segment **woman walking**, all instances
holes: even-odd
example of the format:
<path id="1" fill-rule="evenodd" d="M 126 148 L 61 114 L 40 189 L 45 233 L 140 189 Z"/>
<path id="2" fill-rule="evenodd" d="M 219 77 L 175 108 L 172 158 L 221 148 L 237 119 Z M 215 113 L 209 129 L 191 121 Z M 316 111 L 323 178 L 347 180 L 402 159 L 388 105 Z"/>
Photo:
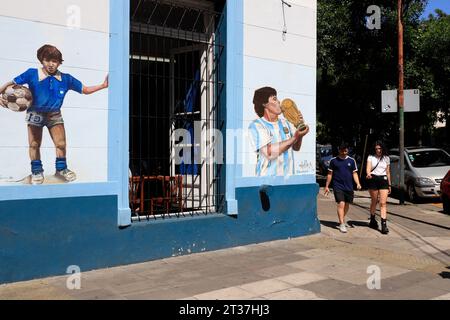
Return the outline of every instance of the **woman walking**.
<path id="1" fill-rule="evenodd" d="M 380 204 L 381 224 L 381 234 L 388 234 L 389 230 L 387 226 L 387 198 L 391 191 L 390 160 L 386 150 L 382 142 L 378 141 L 374 145 L 372 153 L 368 158 L 366 168 L 368 187 L 371 198 L 370 215 L 370 221 L 369 226 L 374 229 L 378 230 L 378 224 L 375 216 L 378 200 Z"/>

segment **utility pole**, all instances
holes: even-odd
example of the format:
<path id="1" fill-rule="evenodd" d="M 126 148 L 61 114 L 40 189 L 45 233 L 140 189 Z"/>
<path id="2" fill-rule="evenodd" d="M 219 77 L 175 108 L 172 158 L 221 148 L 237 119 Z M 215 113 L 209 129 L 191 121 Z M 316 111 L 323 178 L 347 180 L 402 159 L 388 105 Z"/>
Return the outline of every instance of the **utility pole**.
<path id="1" fill-rule="evenodd" d="M 403 5 L 402 0 L 398 0 L 398 68 L 399 82 L 398 93 L 399 127 L 399 140 L 400 174 L 400 205 L 404 205 L 404 195 L 405 189 L 404 178 L 405 174 L 404 151 L 404 75 L 403 52 Z"/>

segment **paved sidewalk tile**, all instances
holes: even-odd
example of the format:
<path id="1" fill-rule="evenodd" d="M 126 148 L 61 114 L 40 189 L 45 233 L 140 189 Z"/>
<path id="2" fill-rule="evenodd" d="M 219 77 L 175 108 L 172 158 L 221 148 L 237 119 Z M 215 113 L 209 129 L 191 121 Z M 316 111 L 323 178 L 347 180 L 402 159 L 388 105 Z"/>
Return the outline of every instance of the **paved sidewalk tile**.
<path id="1" fill-rule="evenodd" d="M 124 295 L 125 298 L 131 300 L 170 300 L 179 299 L 183 298 L 187 296 L 187 294 L 179 290 L 170 288 L 172 289 L 167 289 L 147 290 Z"/>
<path id="2" fill-rule="evenodd" d="M 73 290 L 70 295 L 71 299 L 80 300 L 99 300 L 114 299 L 122 297 L 122 296 L 115 293 L 112 290 L 104 288 L 96 288 L 98 289 L 84 290 Z"/>
<path id="3" fill-rule="evenodd" d="M 223 283 L 220 281 L 208 279 L 204 279 L 206 280 L 180 284 L 170 288 L 177 291 L 182 293 L 186 296 L 193 296 L 207 292 L 223 289 L 233 286 L 228 283 Z"/>
<path id="4" fill-rule="evenodd" d="M 448 293 L 448 291 L 429 287 L 418 285 L 413 285 L 415 286 L 410 286 L 406 288 L 403 288 L 397 291 L 396 294 L 398 297 L 402 297 L 402 299 L 413 300 L 417 300 L 432 299 L 437 297 L 442 296 Z"/>
<path id="5" fill-rule="evenodd" d="M 297 268 L 286 265 L 276 265 L 270 267 L 264 268 L 256 271 L 256 274 L 266 277 L 272 278 L 273 277 L 283 276 L 295 273 L 298 273 L 299 269 Z"/>
<path id="6" fill-rule="evenodd" d="M 298 288 L 290 288 L 285 290 L 284 290 L 264 295 L 263 297 L 269 300 L 324 300 L 321 298 L 317 297 L 317 295 L 313 292 L 306 290 L 305 290 Z"/>
<path id="7" fill-rule="evenodd" d="M 293 286 L 299 286 L 318 281 L 327 279 L 323 276 L 318 274 L 306 272 L 301 272 L 299 273 L 295 273 L 275 278 L 276 279 L 287 283 Z"/>
<path id="8" fill-rule="evenodd" d="M 420 284 L 425 281 L 435 279 L 437 276 L 426 272 L 414 271 L 409 271 L 399 275 L 393 276 L 387 279 L 382 279 L 381 282 L 382 290 L 386 292 L 386 291 L 390 291 L 390 292 L 398 290 L 416 284 Z"/>
<path id="9" fill-rule="evenodd" d="M 423 239 L 435 247 L 439 250 L 443 251 L 448 250 L 450 249 L 450 237 L 445 237 L 439 236 L 441 237 L 424 237 Z"/>
<path id="10" fill-rule="evenodd" d="M 242 300 L 254 298 L 259 295 L 248 292 L 242 288 L 236 287 L 227 288 L 213 291 L 212 291 L 201 294 L 195 295 L 194 298 L 200 300 Z"/>
<path id="11" fill-rule="evenodd" d="M 328 299 L 339 299 L 339 292 L 345 291 L 352 292 L 352 290 L 356 286 L 353 284 L 348 282 L 332 279 L 328 279 L 310 283 L 305 285 L 299 286 L 300 289 L 311 291 L 318 295 L 320 297 Z"/>
<path id="12" fill-rule="evenodd" d="M 250 272 L 244 272 L 239 274 L 234 274 L 230 276 L 224 275 L 216 275 L 213 277 L 209 277 L 203 280 L 209 282 L 212 287 L 221 286 L 220 288 L 224 288 L 228 287 L 237 286 L 243 284 L 252 283 L 258 281 L 266 280 L 268 278 L 263 276 L 256 273 Z"/>
<path id="13" fill-rule="evenodd" d="M 429 280 L 422 282 L 421 283 L 422 286 L 438 289 L 446 291 L 450 293 L 450 279 L 436 278 L 435 279 Z"/>
<path id="14" fill-rule="evenodd" d="M 333 252 L 329 250 L 319 249 L 312 249 L 305 251 L 301 251 L 294 253 L 305 257 L 312 258 L 326 256 L 328 256 L 334 254 Z"/>
<path id="15" fill-rule="evenodd" d="M 434 300 L 450 300 L 450 293 L 446 294 L 444 294 L 444 295 L 433 298 L 431 299 Z"/>
<path id="16" fill-rule="evenodd" d="M 30 287 L 19 288 L 15 287 L 8 289 L 0 289 L 0 300 L 63 300 L 71 300 L 72 298 L 70 294 L 65 290 L 57 289 L 52 287 L 44 286 L 46 287 L 38 286 Z"/>
<path id="17" fill-rule="evenodd" d="M 285 282 L 277 280 L 278 279 L 266 279 L 268 280 L 264 280 L 246 284 L 238 286 L 241 288 L 247 291 L 259 296 L 263 296 L 269 293 L 273 293 L 274 292 L 283 290 L 291 287 L 291 285 Z"/>

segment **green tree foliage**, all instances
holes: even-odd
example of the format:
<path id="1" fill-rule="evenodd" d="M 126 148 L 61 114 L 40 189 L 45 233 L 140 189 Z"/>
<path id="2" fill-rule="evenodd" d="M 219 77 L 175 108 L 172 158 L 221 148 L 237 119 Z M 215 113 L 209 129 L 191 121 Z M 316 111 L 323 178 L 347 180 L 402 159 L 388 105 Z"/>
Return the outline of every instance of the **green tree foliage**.
<path id="1" fill-rule="evenodd" d="M 440 10 L 436 10 L 436 16 L 430 15 L 427 20 L 422 22 L 417 32 L 414 45 L 415 53 L 414 57 L 409 63 L 410 67 L 410 71 L 407 75 L 407 80 L 411 85 L 421 89 L 421 105 L 422 109 L 418 120 L 424 128 L 423 133 L 426 137 L 434 134 L 432 124 L 438 120 L 446 120 L 447 126 L 442 132 L 437 132 L 437 142 L 444 142 L 448 148 L 450 136 L 449 113 L 450 103 L 450 17 Z"/>
<path id="2" fill-rule="evenodd" d="M 353 141 L 360 145 L 364 143 L 365 135 L 371 132 L 370 139 L 382 139 L 392 146 L 398 144 L 398 116 L 394 114 L 381 114 L 381 90 L 394 89 L 398 87 L 397 1 L 387 0 L 374 1 L 370 0 L 319 0 L 318 5 L 318 120 L 322 125 L 319 143 L 329 142 L 336 144 L 340 140 Z M 428 0 L 404 0 L 404 20 L 405 88 L 421 89 L 421 113 L 406 114 L 406 144 L 416 144 L 422 139 L 424 143 L 430 143 L 425 139 L 428 135 L 437 110 L 444 111 L 448 119 L 449 87 L 449 27 L 448 16 L 442 13 L 425 21 L 421 21 L 420 17 Z M 381 8 L 381 29 L 369 30 L 366 26 L 367 8 L 374 3 Z"/>

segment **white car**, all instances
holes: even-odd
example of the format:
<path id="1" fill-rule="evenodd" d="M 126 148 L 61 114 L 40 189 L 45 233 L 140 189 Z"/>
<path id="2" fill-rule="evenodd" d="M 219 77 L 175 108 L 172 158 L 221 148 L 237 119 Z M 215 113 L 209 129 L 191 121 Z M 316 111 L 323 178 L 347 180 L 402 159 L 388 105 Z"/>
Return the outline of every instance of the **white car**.
<path id="1" fill-rule="evenodd" d="M 450 168 L 450 155 L 444 150 L 436 148 L 414 147 L 407 147 L 405 150 L 405 185 L 408 196 L 411 201 L 417 200 L 420 198 L 438 198 L 440 195 L 440 183 Z M 391 171 L 391 181 L 392 187 L 398 189 L 400 185 L 399 180 L 400 172 L 399 149 L 390 149 Z"/>

